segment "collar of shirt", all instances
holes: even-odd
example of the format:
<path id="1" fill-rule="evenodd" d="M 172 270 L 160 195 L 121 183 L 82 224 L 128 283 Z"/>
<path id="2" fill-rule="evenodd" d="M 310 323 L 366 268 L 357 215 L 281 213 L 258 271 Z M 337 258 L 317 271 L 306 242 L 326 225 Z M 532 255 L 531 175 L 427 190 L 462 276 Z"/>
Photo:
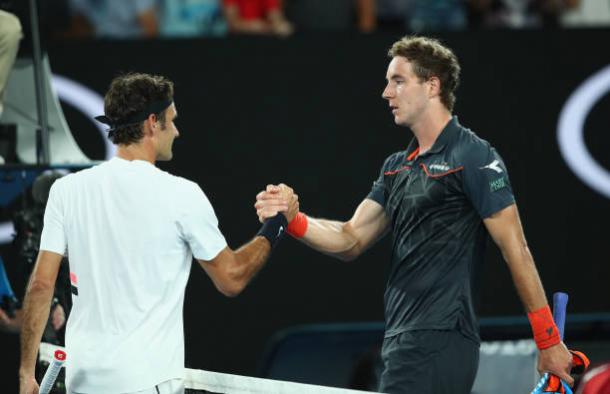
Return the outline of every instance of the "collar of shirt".
<path id="1" fill-rule="evenodd" d="M 450 143 L 461 127 L 458 120 L 457 116 L 454 115 L 443 129 L 430 149 L 419 156 L 419 146 L 416 138 L 413 137 L 408 146 L 406 152 L 406 162 L 413 162 L 417 157 L 423 157 L 441 152 L 446 146 L 446 145 Z"/>

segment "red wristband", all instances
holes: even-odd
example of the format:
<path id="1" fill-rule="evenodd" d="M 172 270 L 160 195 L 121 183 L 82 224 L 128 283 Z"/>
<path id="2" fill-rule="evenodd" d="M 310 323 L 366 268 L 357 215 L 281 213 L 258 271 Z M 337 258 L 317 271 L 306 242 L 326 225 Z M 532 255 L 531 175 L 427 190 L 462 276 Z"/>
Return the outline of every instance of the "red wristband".
<path id="1" fill-rule="evenodd" d="M 288 224 L 287 231 L 290 235 L 296 238 L 302 238 L 305 234 L 307 230 L 308 224 L 307 217 L 304 213 L 299 212 L 292 221 Z"/>
<path id="2" fill-rule="evenodd" d="M 549 305 L 532 312 L 528 312 L 528 318 L 530 322 L 537 347 L 541 350 L 551 347 L 561 342 L 561 340 L 558 329 L 553 319 Z"/>

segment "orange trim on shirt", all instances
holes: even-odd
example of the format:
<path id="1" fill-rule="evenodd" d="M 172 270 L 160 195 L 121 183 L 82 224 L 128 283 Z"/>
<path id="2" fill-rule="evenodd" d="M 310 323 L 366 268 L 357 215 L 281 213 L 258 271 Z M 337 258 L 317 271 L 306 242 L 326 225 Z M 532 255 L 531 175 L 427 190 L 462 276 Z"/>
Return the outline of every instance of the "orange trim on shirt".
<path id="1" fill-rule="evenodd" d="M 418 156 L 420 150 L 418 146 L 415 151 L 408 155 L 407 160 L 407 161 L 411 161 L 412 160 Z"/>
<path id="2" fill-rule="evenodd" d="M 397 173 L 407 170 L 411 169 L 411 166 L 404 166 L 398 169 L 397 170 L 384 172 L 384 175 L 394 175 Z"/>

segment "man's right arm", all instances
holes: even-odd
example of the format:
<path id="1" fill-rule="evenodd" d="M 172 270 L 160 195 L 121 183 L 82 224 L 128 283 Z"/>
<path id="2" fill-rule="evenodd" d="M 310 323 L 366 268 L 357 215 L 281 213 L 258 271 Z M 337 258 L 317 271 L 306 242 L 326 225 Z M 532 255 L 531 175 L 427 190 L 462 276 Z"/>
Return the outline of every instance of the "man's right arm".
<path id="1" fill-rule="evenodd" d="M 345 261 L 351 261 L 358 257 L 386 233 L 389 227 L 389 222 L 382 206 L 370 199 L 364 199 L 357 208 L 352 218 L 346 222 L 307 217 L 308 225 L 306 233 L 300 240 L 314 249 Z"/>
<path id="2" fill-rule="evenodd" d="M 20 393 L 26 394 L 37 393 L 37 384 L 35 378 L 35 367 L 37 354 L 44 328 L 47 323 L 56 280 L 63 255 L 41 249 L 29 282 L 25 297 L 23 309 L 23 320 L 21 332 L 21 361 L 19 374 L 20 378 Z"/>
<path id="3" fill-rule="evenodd" d="M 217 289 L 226 296 L 231 297 L 237 296 L 264 265 L 268 258 L 271 250 L 271 245 L 265 237 L 257 236 L 246 244 L 234 251 L 227 246 L 215 257 L 211 260 L 197 260 L 211 279 Z"/>
<path id="4" fill-rule="evenodd" d="M 279 203 L 275 208 L 275 214 L 269 216 L 258 233 L 253 239 L 236 250 L 226 246 L 211 259 L 197 258 L 198 262 L 212 280 L 216 288 L 223 294 L 229 297 L 234 297 L 238 295 L 261 269 L 269 258 L 273 245 L 282 238 L 288 222 L 294 219 L 298 211 L 298 196 L 291 194 L 286 200 Z M 218 232 L 216 219 L 214 217 L 214 232 Z M 211 207 L 205 197 L 205 205 Z"/>
<path id="5" fill-rule="evenodd" d="M 370 199 L 365 199 L 358 206 L 353 216 L 349 221 L 343 222 L 317 218 L 307 217 L 307 229 L 304 235 L 299 240 L 318 251 L 345 261 L 351 261 L 363 253 L 387 232 L 389 228 L 389 221 L 382 206 L 378 203 Z M 286 200 L 287 196 L 283 194 L 280 186 L 274 186 L 270 185 L 266 191 L 259 193 L 255 206 L 261 223 L 276 212 L 275 207 Z M 293 189 L 288 188 L 291 194 Z"/>

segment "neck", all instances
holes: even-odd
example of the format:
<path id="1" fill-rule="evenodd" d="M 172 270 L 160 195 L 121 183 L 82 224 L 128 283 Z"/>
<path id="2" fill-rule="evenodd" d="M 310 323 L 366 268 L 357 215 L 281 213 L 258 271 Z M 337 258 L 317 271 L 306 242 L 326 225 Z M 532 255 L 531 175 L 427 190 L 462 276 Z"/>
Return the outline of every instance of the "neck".
<path id="1" fill-rule="evenodd" d="M 428 111 L 422 115 L 414 124 L 410 125 L 410 128 L 417 139 L 420 150 L 420 154 L 425 152 L 430 149 L 447 124 L 448 124 L 452 117 L 451 113 L 443 107 L 442 109 Z"/>
<path id="2" fill-rule="evenodd" d="M 134 143 L 127 145 L 118 145 L 117 152 L 116 156 L 122 159 L 130 161 L 137 160 L 148 161 L 154 165 L 156 160 L 156 156 L 153 150 L 149 149 L 145 144 L 141 143 Z"/>

